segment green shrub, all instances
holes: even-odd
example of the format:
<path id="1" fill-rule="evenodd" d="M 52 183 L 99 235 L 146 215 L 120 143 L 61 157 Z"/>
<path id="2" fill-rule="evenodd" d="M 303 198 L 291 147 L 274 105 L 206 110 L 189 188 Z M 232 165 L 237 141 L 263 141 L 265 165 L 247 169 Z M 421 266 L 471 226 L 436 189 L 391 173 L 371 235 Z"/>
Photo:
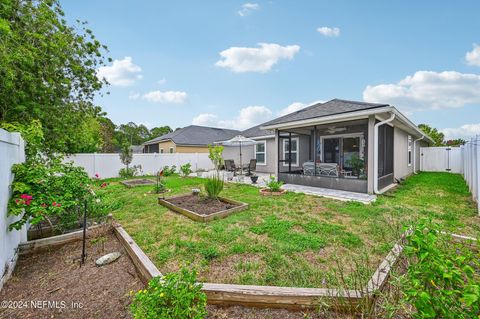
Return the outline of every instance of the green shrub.
<path id="1" fill-rule="evenodd" d="M 190 163 L 186 163 L 186 164 L 180 166 L 180 170 L 182 174 L 182 176 L 186 177 L 192 173 L 191 165 Z"/>
<path id="2" fill-rule="evenodd" d="M 221 177 L 219 173 L 215 174 L 211 177 L 207 178 L 205 184 L 204 183 L 205 190 L 207 194 L 207 197 L 211 199 L 218 199 L 219 195 L 222 191 L 224 187 L 224 181 L 222 177 Z"/>
<path id="3" fill-rule="evenodd" d="M 266 181 L 266 185 L 269 191 L 272 192 L 279 192 L 281 189 L 281 187 L 284 183 L 280 181 L 277 181 L 275 177 L 271 175 L 268 181 Z"/>
<path id="4" fill-rule="evenodd" d="M 211 146 L 213 145 L 208 145 L 209 153 L 209 157 L 212 162 L 214 166 L 215 170 L 219 171 L 224 164 L 223 156 L 222 156 L 224 148 L 223 146 L 219 145 Z"/>
<path id="5" fill-rule="evenodd" d="M 210 261 L 218 257 L 219 257 L 219 253 L 216 247 L 211 246 L 200 250 L 200 253 L 205 259 Z"/>
<path id="6" fill-rule="evenodd" d="M 166 176 L 171 176 L 175 174 L 176 174 L 176 166 L 174 165 L 170 166 L 172 167 L 166 166 L 163 168 L 163 176 L 168 177 Z"/>
<path id="7" fill-rule="evenodd" d="M 140 174 L 141 172 L 141 165 L 134 165 L 133 167 L 129 167 L 121 168 L 119 171 L 119 176 L 122 178 L 126 179 L 131 178 Z"/>
<path id="8" fill-rule="evenodd" d="M 450 235 L 441 233 L 438 225 L 431 222 L 421 221 L 407 238 L 407 243 L 405 247 L 405 253 L 408 259 L 409 265 L 406 275 L 402 283 L 402 290 L 404 294 L 404 302 L 413 305 L 415 309 L 414 318 L 476 318 L 480 312 L 480 280 L 479 275 L 480 263 L 478 249 L 466 244 L 466 242 L 455 242 Z"/>
<path id="9" fill-rule="evenodd" d="M 166 190 L 166 186 L 163 178 L 164 174 L 163 170 L 156 173 L 156 183 L 154 186 L 154 192 L 158 194 L 163 192 Z"/>
<path id="10" fill-rule="evenodd" d="M 196 283 L 196 272 L 183 268 L 178 273 L 170 273 L 162 277 L 155 277 L 149 283 L 147 288 L 136 293 L 131 305 L 131 311 L 135 319 L 155 319 L 159 318 L 166 319 L 177 319 L 181 318 L 188 319 L 198 319 L 205 318 L 207 314 L 206 309 L 207 297 L 201 290 L 203 285 Z"/>

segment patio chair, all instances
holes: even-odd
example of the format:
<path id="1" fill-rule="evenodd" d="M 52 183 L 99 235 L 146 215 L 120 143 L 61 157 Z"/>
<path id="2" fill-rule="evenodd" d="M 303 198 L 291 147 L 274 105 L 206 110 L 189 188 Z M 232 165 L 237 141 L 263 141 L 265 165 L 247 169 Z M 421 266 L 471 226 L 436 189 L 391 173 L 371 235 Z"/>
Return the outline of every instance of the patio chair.
<path id="1" fill-rule="evenodd" d="M 313 161 L 307 161 L 309 162 L 304 162 L 302 166 L 303 166 L 303 171 L 304 175 L 311 176 L 315 175 L 315 169 Z"/>
<path id="2" fill-rule="evenodd" d="M 224 161 L 225 169 L 226 171 L 233 172 L 235 173 L 237 169 L 233 160 L 226 160 Z"/>
<path id="3" fill-rule="evenodd" d="M 253 174 L 251 173 L 256 171 L 256 166 L 257 160 L 255 159 L 251 159 L 249 165 L 248 164 L 248 169 L 247 176 L 248 176 L 252 175 Z"/>
<path id="4" fill-rule="evenodd" d="M 317 171 L 318 175 L 329 176 L 338 177 L 339 175 L 339 168 L 338 164 L 334 163 L 319 163 L 321 164 L 317 164 Z"/>

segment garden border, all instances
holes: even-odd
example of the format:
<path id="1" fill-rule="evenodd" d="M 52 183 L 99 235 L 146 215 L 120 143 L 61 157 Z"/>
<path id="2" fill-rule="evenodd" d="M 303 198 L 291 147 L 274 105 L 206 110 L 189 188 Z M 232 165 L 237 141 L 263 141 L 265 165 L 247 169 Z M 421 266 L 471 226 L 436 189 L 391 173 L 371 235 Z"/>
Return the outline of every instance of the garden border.
<path id="1" fill-rule="evenodd" d="M 281 308 L 294 310 L 303 309 L 310 309 L 318 307 L 322 301 L 327 301 L 327 305 L 337 311 L 356 311 L 360 305 L 369 306 L 386 284 L 392 268 L 397 262 L 403 251 L 403 242 L 411 230 L 407 230 L 397 242 L 380 264 L 363 290 L 352 290 L 321 288 L 305 288 L 289 287 L 242 285 L 215 283 L 198 283 L 203 285 L 202 290 L 207 296 L 207 303 L 215 305 L 240 305 L 250 307 Z M 149 258 L 120 224 L 114 223 L 102 225 L 92 226 L 89 230 L 107 226 L 112 229 L 134 264 L 145 283 L 154 277 L 163 275 Z M 82 231 L 27 242 L 20 245 L 20 255 L 52 246 L 62 245 L 74 241 L 81 240 Z M 478 241 L 476 238 L 448 233 L 455 239 L 459 241 Z"/>
<path id="2" fill-rule="evenodd" d="M 219 200 L 224 202 L 238 206 L 211 214 L 207 215 L 202 215 L 187 209 L 182 208 L 171 203 L 167 200 L 181 197 L 188 196 L 184 194 L 167 198 L 158 197 L 158 203 L 163 206 L 173 211 L 181 214 L 193 220 L 197 221 L 206 222 L 211 221 L 217 219 L 224 218 L 232 214 L 232 213 L 242 211 L 248 208 L 249 204 L 234 200 L 221 197 L 218 197 Z"/>

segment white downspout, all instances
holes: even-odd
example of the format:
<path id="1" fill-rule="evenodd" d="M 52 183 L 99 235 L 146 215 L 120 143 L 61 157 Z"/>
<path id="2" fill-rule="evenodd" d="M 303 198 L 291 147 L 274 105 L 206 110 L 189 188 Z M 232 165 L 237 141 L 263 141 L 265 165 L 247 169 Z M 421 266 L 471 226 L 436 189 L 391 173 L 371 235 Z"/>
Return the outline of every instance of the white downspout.
<path id="1" fill-rule="evenodd" d="M 395 115 L 392 111 L 390 118 L 388 119 L 375 124 L 374 127 L 374 146 L 373 144 L 374 151 L 374 163 L 373 167 L 374 173 L 373 171 L 374 185 L 374 193 L 377 194 L 381 194 L 381 193 L 378 189 L 378 130 L 379 126 L 392 122 L 395 118 Z"/>
<path id="2" fill-rule="evenodd" d="M 426 136 L 422 135 L 422 137 L 413 141 L 413 174 L 416 174 L 416 142 L 420 141 L 421 140 Z"/>

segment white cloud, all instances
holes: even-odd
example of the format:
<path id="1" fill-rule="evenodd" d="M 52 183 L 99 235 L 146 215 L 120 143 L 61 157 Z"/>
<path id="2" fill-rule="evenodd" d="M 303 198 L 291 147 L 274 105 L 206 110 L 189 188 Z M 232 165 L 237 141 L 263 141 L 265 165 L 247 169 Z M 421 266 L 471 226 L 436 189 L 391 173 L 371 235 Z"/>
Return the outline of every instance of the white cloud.
<path id="1" fill-rule="evenodd" d="M 474 74 L 467 74 L 454 71 L 435 72 L 431 71 L 417 71 L 414 75 L 406 77 L 397 83 L 391 84 L 382 84 L 374 86 L 367 86 L 363 93 L 363 97 L 364 101 L 386 103 L 397 106 L 403 110 L 409 112 L 428 109 L 457 108 L 470 104 L 476 103 L 480 103 L 480 75 Z"/>
<path id="2" fill-rule="evenodd" d="M 329 28 L 331 27 L 320 27 L 316 29 L 318 30 L 317 31 L 324 36 L 329 37 L 336 37 L 340 36 L 340 29 L 337 27 Z"/>
<path id="3" fill-rule="evenodd" d="M 115 86 L 129 86 L 133 84 L 138 80 L 142 78 L 141 71 L 142 71 L 141 67 L 133 63 L 132 58 L 128 56 L 121 60 L 114 60 L 111 66 L 104 66 L 100 67 L 97 71 L 97 77 L 101 79 L 105 78 L 109 83 Z"/>
<path id="4" fill-rule="evenodd" d="M 480 135 L 480 123 L 476 123 L 478 124 L 466 124 L 456 128 L 449 128 L 441 129 L 440 131 L 445 134 L 445 139 L 448 140 L 460 138 L 467 140 L 477 135 Z"/>
<path id="5" fill-rule="evenodd" d="M 216 115 L 210 113 L 206 113 L 200 114 L 192 119 L 192 124 L 197 125 L 219 127 L 236 129 L 243 130 L 267 121 L 271 119 L 273 114 L 271 110 L 264 106 L 248 106 L 241 109 L 239 113 L 236 118 L 224 120 L 219 119 Z"/>
<path id="6" fill-rule="evenodd" d="M 159 85 L 163 85 L 168 81 L 164 78 L 163 78 L 157 81 L 158 86 Z"/>
<path id="7" fill-rule="evenodd" d="M 237 12 L 239 16 L 243 17 L 249 14 L 253 11 L 259 10 L 260 9 L 260 5 L 256 3 L 246 3 L 242 5 L 240 10 L 238 11 Z"/>
<path id="8" fill-rule="evenodd" d="M 140 98 L 141 97 L 140 93 L 136 92 L 130 92 L 129 97 L 128 95 L 128 99 L 132 100 L 136 100 Z"/>
<path id="9" fill-rule="evenodd" d="M 142 96 L 142 98 L 150 102 L 161 103 L 174 103 L 178 104 L 183 103 L 186 101 L 187 97 L 187 93 L 182 91 L 163 91 L 155 90 L 157 91 L 152 91 L 147 93 Z"/>
<path id="10" fill-rule="evenodd" d="M 219 53 L 222 59 L 216 62 L 216 66 L 227 68 L 234 72 L 240 73 L 245 72 L 257 72 L 264 73 L 268 71 L 277 63 L 282 59 L 292 60 L 299 51 L 301 46 L 295 45 L 283 46 L 273 43 L 259 43 L 259 48 L 239 47 L 232 47 Z"/>
<path id="11" fill-rule="evenodd" d="M 472 51 L 468 52 L 467 52 L 465 57 L 466 61 L 469 65 L 480 66 L 480 45 L 474 44 L 473 47 Z"/>
<path id="12" fill-rule="evenodd" d="M 278 112 L 278 116 L 283 116 L 300 110 L 306 107 L 308 105 L 300 102 L 295 102 L 291 104 Z"/>

